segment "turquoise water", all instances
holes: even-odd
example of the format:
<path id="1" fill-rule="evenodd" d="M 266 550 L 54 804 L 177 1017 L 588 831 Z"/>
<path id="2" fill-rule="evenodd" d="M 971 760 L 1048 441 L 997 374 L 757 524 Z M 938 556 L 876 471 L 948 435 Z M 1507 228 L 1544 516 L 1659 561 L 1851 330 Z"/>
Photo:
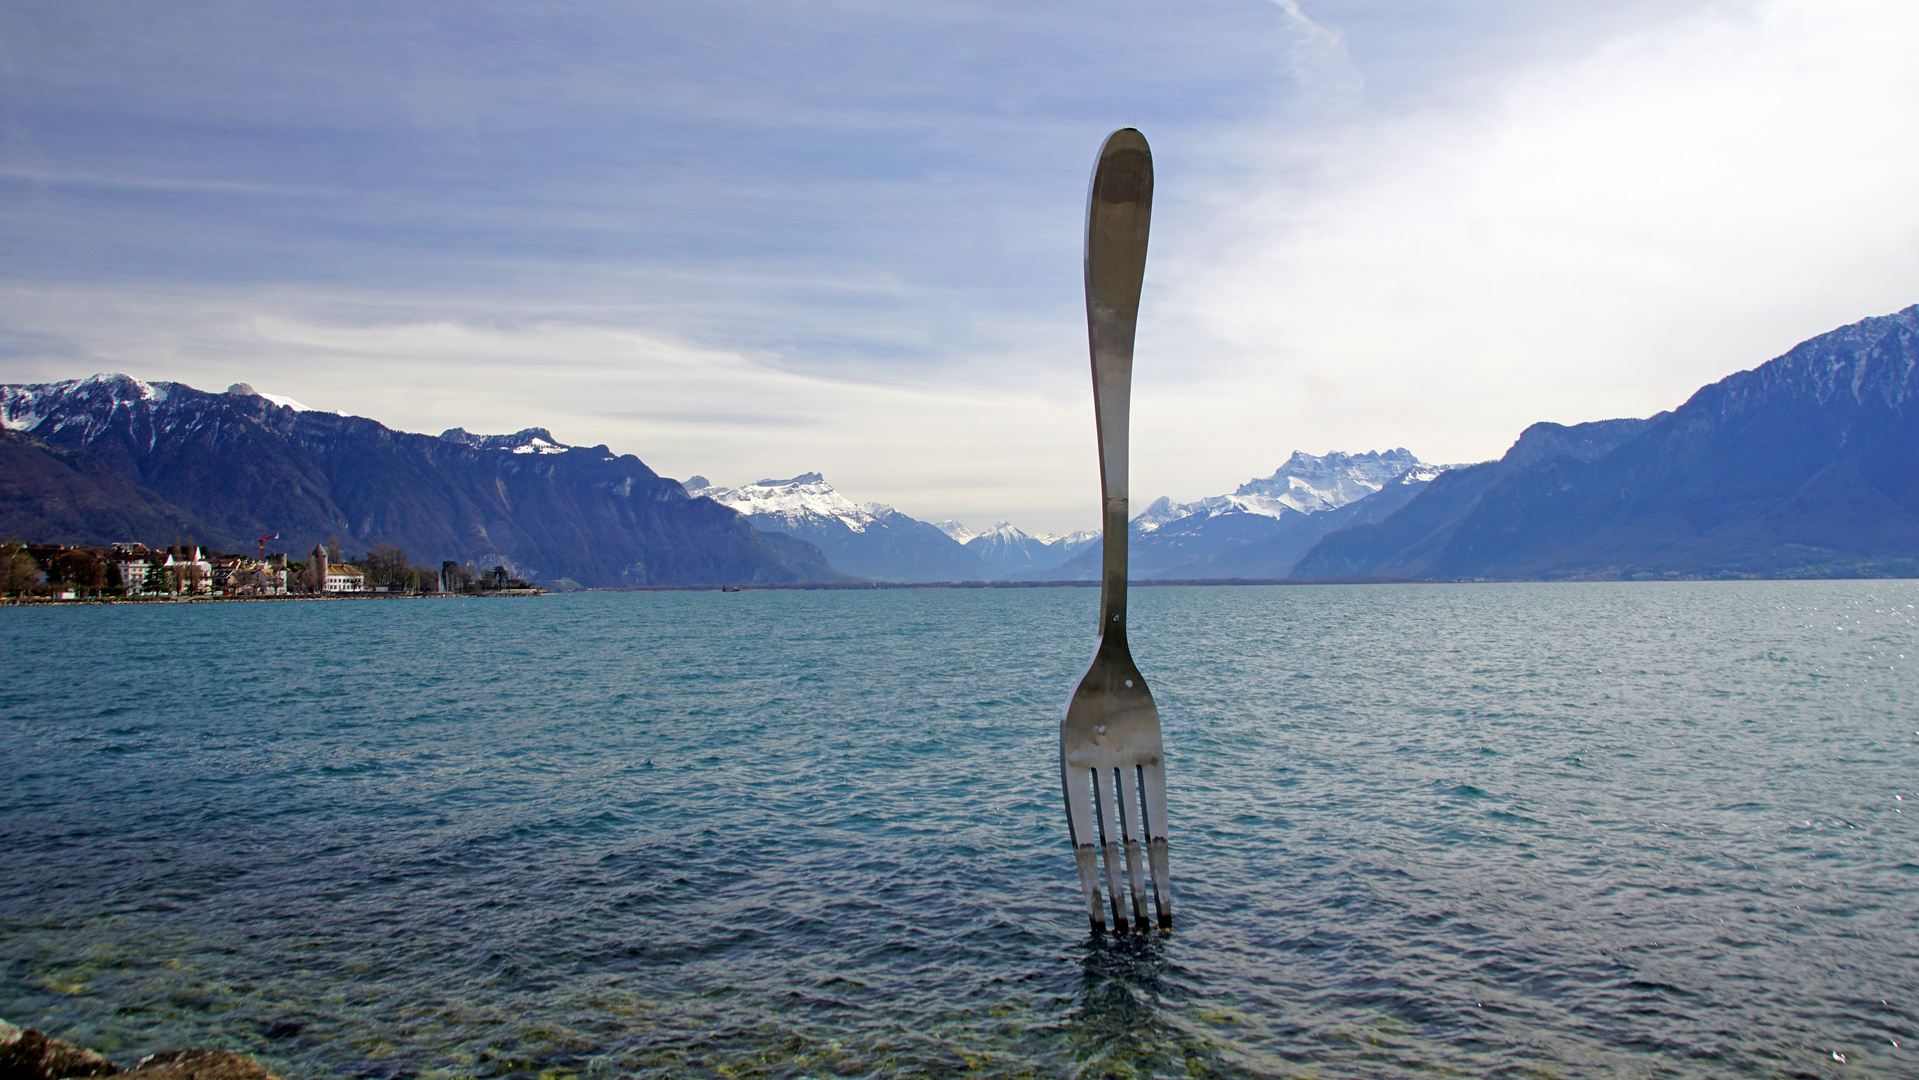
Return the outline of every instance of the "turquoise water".
<path id="1" fill-rule="evenodd" d="M 1133 596 L 1134 649 L 1165 715 L 1178 927 L 1171 937 L 1118 943 L 1088 938 L 1059 803 L 1056 713 L 1090 649 L 1097 595 L 1089 589 L 570 595 L 530 599 L 0 609 L 0 1015 L 128 1058 L 183 1043 L 251 1051 L 289 1077 L 581 1076 L 1919 1076 L 1919 581 L 1142 589 Z"/>

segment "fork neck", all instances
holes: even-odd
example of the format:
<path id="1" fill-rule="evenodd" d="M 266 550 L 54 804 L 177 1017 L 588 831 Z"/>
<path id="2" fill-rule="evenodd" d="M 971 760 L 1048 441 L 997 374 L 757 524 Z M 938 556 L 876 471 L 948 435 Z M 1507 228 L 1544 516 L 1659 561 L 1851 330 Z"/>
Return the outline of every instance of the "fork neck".
<path id="1" fill-rule="evenodd" d="M 1109 492 L 1105 497 L 1102 540 L 1102 577 L 1100 615 L 1101 636 L 1104 643 L 1125 646 L 1128 562 L 1128 531 L 1129 517 L 1127 496 L 1123 492 L 1116 495 Z"/>

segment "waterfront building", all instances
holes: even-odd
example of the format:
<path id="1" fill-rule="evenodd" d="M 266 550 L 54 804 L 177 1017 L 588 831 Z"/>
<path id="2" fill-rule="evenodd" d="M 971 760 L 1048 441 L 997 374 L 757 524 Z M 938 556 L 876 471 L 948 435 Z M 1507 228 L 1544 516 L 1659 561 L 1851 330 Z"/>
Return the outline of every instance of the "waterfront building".
<path id="1" fill-rule="evenodd" d="M 350 565 L 333 563 L 328 566 L 326 574 L 325 591 L 338 593 L 345 592 L 361 592 L 366 590 L 364 574 L 359 568 Z"/>

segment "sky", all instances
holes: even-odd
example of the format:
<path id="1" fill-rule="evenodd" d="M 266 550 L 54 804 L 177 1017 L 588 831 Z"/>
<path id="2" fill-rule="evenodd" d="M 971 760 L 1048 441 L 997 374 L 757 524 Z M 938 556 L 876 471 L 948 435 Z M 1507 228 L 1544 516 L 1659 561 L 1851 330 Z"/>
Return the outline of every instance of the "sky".
<path id="1" fill-rule="evenodd" d="M 662 475 L 736 484 L 818 470 L 849 497 L 982 528 L 1005 518 L 1033 532 L 1097 527 L 1098 487 L 1080 269 L 1087 175 L 1107 132 L 1137 125 L 1152 143 L 1158 176 L 1133 397 L 1132 501 L 1203 498 L 1272 472 L 1291 453 L 1407 448 L 1431 463 L 1493 459 L 1529 424 L 1650 415 L 1825 330 L 1919 302 L 1919 5 L 1863 0 L 1480 0 L 1153 0 L 1139 3 L 599 2 L 192 3 L 14 0 L 0 7 L 0 383 L 43 382 L 109 371 L 217 390 L 235 382 L 410 431 L 550 429 L 560 441 L 636 454 Z"/>

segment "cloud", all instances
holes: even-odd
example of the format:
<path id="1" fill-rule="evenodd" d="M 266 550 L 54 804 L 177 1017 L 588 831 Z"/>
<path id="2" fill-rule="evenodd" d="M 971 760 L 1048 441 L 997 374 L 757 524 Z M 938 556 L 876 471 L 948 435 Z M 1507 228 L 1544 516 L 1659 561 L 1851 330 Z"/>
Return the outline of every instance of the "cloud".
<path id="1" fill-rule="evenodd" d="M 104 370 L 218 390 L 237 381 L 326 410 L 367 416 L 395 428 L 433 433 L 456 426 L 496 434 L 542 425 L 564 442 L 636 453 L 660 474 L 681 478 L 697 473 L 730 484 L 817 469 L 858 499 L 891 502 L 917 516 L 994 520 L 1010 511 L 1039 528 L 1065 527 L 1097 514 L 1097 474 L 1083 364 L 1032 365 L 1007 357 L 968 382 L 850 379 L 781 367 L 771 356 L 706 346 L 646 330 L 502 311 L 489 319 L 427 321 L 344 318 L 348 297 L 317 305 L 313 296 L 266 289 L 209 301 L 204 290 L 0 289 L 0 304 L 22 313 L 41 360 L 18 368 L 17 381 L 46 381 Z"/>
<path id="2" fill-rule="evenodd" d="M 1697 14 L 1608 41 L 1574 61 L 1515 70 L 1492 96 L 1460 106 L 1368 118 L 1310 153 L 1275 137 L 1263 174 L 1281 178 L 1237 193 L 1198 246 L 1175 254 L 1181 270 L 1165 302 L 1202 361 L 1149 407 L 1148 431 L 1205 433 L 1193 459 L 1255 461 L 1294 446 L 1316 450 L 1405 444 L 1428 458 L 1473 460 L 1499 454 L 1526 423 L 1643 415 L 1678 404 L 1698 386 L 1768 359 L 1806 337 L 1919 299 L 1919 146 L 1903 134 L 1919 128 L 1919 10 L 1891 3 L 1781 1 Z"/>
<path id="3" fill-rule="evenodd" d="M 1343 34 L 1309 17 L 1296 0 L 1271 0 L 1285 15 L 1291 31 L 1281 55 L 1283 66 L 1292 77 L 1316 97 L 1343 100 L 1357 98 L 1364 90 L 1365 80 L 1349 55 Z"/>

